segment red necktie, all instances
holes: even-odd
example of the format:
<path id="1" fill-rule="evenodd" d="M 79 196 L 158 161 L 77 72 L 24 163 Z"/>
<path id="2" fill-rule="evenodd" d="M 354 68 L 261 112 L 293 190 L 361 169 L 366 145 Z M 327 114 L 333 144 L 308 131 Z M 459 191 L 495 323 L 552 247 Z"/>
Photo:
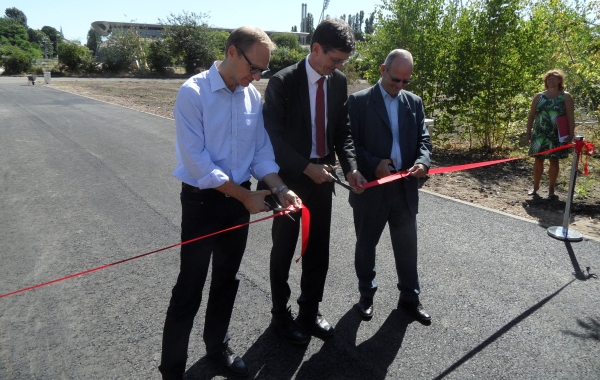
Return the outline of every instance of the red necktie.
<path id="1" fill-rule="evenodd" d="M 322 158 L 326 155 L 326 142 L 325 119 L 325 106 L 323 84 L 326 78 L 322 76 L 317 82 L 318 86 L 316 97 L 316 113 L 315 117 L 316 133 L 316 151 L 318 156 Z"/>

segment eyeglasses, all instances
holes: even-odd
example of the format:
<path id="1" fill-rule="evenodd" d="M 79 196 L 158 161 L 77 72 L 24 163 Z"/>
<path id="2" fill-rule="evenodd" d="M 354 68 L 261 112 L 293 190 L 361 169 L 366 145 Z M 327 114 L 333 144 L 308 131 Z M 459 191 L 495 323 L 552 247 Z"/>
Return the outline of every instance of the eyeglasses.
<path id="1" fill-rule="evenodd" d="M 350 60 L 350 58 L 343 60 L 338 58 L 334 58 L 327 52 L 326 54 L 328 55 L 335 67 L 336 66 L 343 65 L 347 64 Z"/>
<path id="2" fill-rule="evenodd" d="M 388 71 L 388 74 L 391 80 L 392 81 L 396 83 L 402 83 L 406 85 L 410 84 L 413 81 L 410 79 L 401 79 L 393 77 Z"/>
<path id="3" fill-rule="evenodd" d="M 249 60 L 241 49 L 236 47 L 240 52 L 243 56 L 249 65 L 251 69 L 250 68 L 250 73 L 252 74 L 256 74 L 261 73 L 259 74 L 264 74 L 270 71 L 270 70 L 268 67 L 265 69 L 255 67 Z"/>

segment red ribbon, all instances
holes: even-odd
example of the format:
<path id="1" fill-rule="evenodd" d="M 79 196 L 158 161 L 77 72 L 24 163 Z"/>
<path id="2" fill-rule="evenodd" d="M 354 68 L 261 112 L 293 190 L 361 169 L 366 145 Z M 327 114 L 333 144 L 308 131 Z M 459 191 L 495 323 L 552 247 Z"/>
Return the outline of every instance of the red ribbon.
<path id="1" fill-rule="evenodd" d="M 113 266 L 146 256 L 203 239 L 229 231 L 276 217 L 298 211 L 291 206 L 286 209 L 275 214 L 242 224 L 238 225 L 219 231 L 165 247 L 149 252 L 125 259 L 83 271 L 42 283 L 0 295 L 0 299 L 6 297 L 31 290 L 79 276 L 98 271 Z M 302 248 L 301 257 L 304 253 L 308 239 L 309 222 L 310 218 L 308 209 L 305 206 L 301 205 L 303 219 L 306 214 L 306 228 L 305 226 L 305 222 L 303 221 L 302 240 Z"/>
<path id="2" fill-rule="evenodd" d="M 301 216 L 302 220 L 301 226 L 302 224 L 302 249 L 300 257 L 296 259 L 296 263 L 300 262 L 299 261 L 303 256 L 305 252 L 308 243 L 310 223 L 310 213 L 307 207 L 302 206 L 302 212 Z"/>
<path id="3" fill-rule="evenodd" d="M 521 156 L 523 157 L 519 157 L 474 163 L 438 168 L 429 169 L 428 174 L 431 175 L 464 170 L 482 167 L 526 158 L 531 156 Z M 409 176 L 408 170 L 403 172 L 384 177 L 374 181 L 369 182 L 362 187 L 364 188 L 368 188 L 372 187 L 393 181 Z M 533 156 L 549 154 L 555 152 L 570 148 L 577 145 L 572 143 L 531 155 L 533 158 Z M 585 142 L 582 146 L 583 148 L 584 144 L 587 150 L 589 145 L 593 154 L 593 145 Z M 587 175 L 587 161 L 586 164 L 586 170 L 585 175 Z"/>

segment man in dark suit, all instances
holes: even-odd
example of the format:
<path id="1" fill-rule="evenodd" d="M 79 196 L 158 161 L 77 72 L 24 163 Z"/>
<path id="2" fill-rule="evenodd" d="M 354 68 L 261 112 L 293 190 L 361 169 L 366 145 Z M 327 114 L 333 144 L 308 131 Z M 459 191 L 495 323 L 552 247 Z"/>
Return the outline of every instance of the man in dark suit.
<path id="1" fill-rule="evenodd" d="M 349 115 L 356 149 L 358 168 L 369 182 L 397 172 L 408 171 L 409 175 L 405 178 L 366 189 L 360 196 L 350 194 L 349 201 L 353 209 L 357 240 L 355 252 L 355 267 L 359 283 L 360 299 L 357 307 L 362 317 L 369 318 L 373 315 L 373 298 L 377 289 L 375 261 L 376 246 L 387 222 L 389 226 L 397 272 L 399 280 L 397 285 L 400 292 L 399 306 L 405 307 L 420 323 L 431 324 L 431 317 L 424 310 L 419 300 L 420 288 L 417 271 L 417 236 L 416 215 L 418 211 L 418 178 L 426 175 L 430 166 L 431 140 L 426 126 L 422 100 L 414 94 L 403 89 L 409 84 L 413 69 L 413 58 L 409 51 L 398 49 L 390 52 L 381 68 L 381 80 L 370 88 L 351 95 L 348 102 Z"/>
<path id="2" fill-rule="evenodd" d="M 298 299 L 299 309 L 298 318 L 294 321 L 289 303 L 291 289 L 287 282 L 299 232 L 299 220 L 292 221 L 288 218 L 277 218 L 273 220 L 272 234 L 273 244 L 270 261 L 270 277 L 273 307 L 272 311 L 274 328 L 283 338 L 295 344 L 303 344 L 309 341 L 311 334 L 322 338 L 333 335 L 334 330 L 318 309 L 322 299 L 329 262 L 329 249 L 333 183 L 329 172 L 333 169 L 325 165 L 335 165 L 336 153 L 345 176 L 351 186 L 358 188 L 366 181 L 356 169 L 355 155 L 347 113 L 347 83 L 345 75 L 338 70 L 348 59 L 355 46 L 353 31 L 345 21 L 329 19 L 319 24 L 314 33 L 311 43 L 311 52 L 304 60 L 280 71 L 270 78 L 266 91 L 263 111 L 265 127 L 268 132 L 275 151 L 276 161 L 281 168 L 279 174 L 285 182 L 301 199 L 310 212 L 310 236 L 302 261 L 301 293 Z"/>

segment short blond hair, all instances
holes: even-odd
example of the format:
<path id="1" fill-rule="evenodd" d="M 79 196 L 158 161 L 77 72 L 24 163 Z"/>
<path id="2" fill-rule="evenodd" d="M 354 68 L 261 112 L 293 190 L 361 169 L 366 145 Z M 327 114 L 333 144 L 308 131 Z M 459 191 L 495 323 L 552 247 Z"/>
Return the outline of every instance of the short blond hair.
<path id="1" fill-rule="evenodd" d="M 265 32 L 259 28 L 250 26 L 242 26 L 232 31 L 227 40 L 225 52 L 229 51 L 230 46 L 234 46 L 238 49 L 245 50 L 249 50 L 253 44 L 258 42 L 268 48 L 271 52 L 275 50 L 276 46 Z"/>
<path id="2" fill-rule="evenodd" d="M 561 81 L 558 87 L 559 91 L 563 91 L 565 87 L 565 81 L 566 75 L 562 70 L 558 69 L 554 69 L 547 71 L 543 77 L 544 87 L 546 89 L 548 89 L 547 84 L 547 80 L 550 76 L 554 76 L 560 78 Z"/>

